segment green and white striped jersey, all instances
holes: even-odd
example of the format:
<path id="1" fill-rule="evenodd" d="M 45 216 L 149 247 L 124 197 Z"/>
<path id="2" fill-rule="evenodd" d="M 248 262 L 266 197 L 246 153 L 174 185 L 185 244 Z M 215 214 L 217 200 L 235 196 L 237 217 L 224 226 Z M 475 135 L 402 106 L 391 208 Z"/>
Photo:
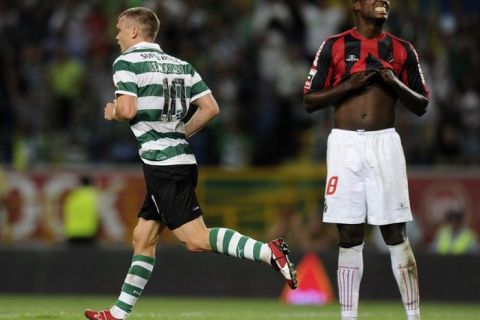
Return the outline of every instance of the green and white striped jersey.
<path id="1" fill-rule="evenodd" d="M 211 92 L 200 76 L 190 64 L 167 54 L 163 52 L 158 44 L 154 43 L 141 42 L 131 47 L 116 59 L 113 64 L 113 80 L 116 87 L 115 95 L 125 94 L 137 97 L 137 115 L 130 121 L 131 129 L 139 144 L 139 153 L 143 162 L 152 165 L 164 165 L 195 164 L 196 160 L 185 138 L 185 124 L 183 120 L 189 110 L 191 102 Z"/>

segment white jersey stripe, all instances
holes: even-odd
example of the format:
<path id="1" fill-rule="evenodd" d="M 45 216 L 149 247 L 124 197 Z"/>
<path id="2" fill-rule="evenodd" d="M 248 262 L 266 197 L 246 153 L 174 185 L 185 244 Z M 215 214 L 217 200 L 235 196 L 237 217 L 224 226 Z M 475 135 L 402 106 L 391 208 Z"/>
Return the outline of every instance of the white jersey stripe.
<path id="1" fill-rule="evenodd" d="M 217 250 L 221 253 L 223 253 L 223 241 L 225 234 L 225 233 L 227 229 L 223 228 L 219 228 L 217 236 Z"/>
<path id="2" fill-rule="evenodd" d="M 127 274 L 125 281 L 125 283 L 129 284 L 138 288 L 144 288 L 148 280 L 144 279 L 144 278 L 137 276 L 133 274 Z"/>
<path id="3" fill-rule="evenodd" d="M 232 237 L 229 244 L 228 249 L 228 254 L 231 256 L 236 256 L 238 243 L 242 235 L 237 232 L 235 232 Z"/>
<path id="4" fill-rule="evenodd" d="M 120 295 L 118 300 L 132 306 L 135 304 L 138 298 L 127 293 L 122 291 Z"/>
<path id="5" fill-rule="evenodd" d="M 244 255 L 245 257 L 253 260 L 254 255 L 253 252 L 254 246 L 256 242 L 255 240 L 249 238 L 245 244 Z"/>
<path id="6" fill-rule="evenodd" d="M 151 272 L 153 271 L 154 266 L 152 264 L 142 261 L 135 261 L 132 263 L 132 267 L 133 266 L 137 265 Z"/>

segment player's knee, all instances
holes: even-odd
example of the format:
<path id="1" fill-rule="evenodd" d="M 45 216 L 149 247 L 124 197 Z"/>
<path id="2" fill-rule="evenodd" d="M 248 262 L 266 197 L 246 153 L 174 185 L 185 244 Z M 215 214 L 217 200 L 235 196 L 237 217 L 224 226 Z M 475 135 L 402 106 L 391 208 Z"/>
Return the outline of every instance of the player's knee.
<path id="1" fill-rule="evenodd" d="M 199 240 L 200 239 L 189 239 L 185 241 L 183 241 L 183 242 L 186 248 L 191 252 L 197 253 L 204 252 L 208 251 L 209 248 L 207 246 L 204 242 Z"/>
<path id="2" fill-rule="evenodd" d="M 361 245 L 363 242 L 363 238 L 347 238 L 349 239 L 344 239 L 339 241 L 339 246 L 343 248 L 350 248 Z"/>
<path id="3" fill-rule="evenodd" d="M 400 234 L 396 233 L 397 234 L 392 234 L 385 237 L 384 238 L 385 243 L 390 246 L 394 246 L 403 243 L 406 239 L 406 238 L 404 234 Z"/>
<path id="4" fill-rule="evenodd" d="M 406 228 L 404 223 L 399 223 L 401 224 L 395 224 L 383 226 L 380 227 L 382 235 L 384 240 L 387 245 L 394 246 L 403 243 L 406 239 Z"/>
<path id="5" fill-rule="evenodd" d="M 148 249 L 155 246 L 156 244 L 156 237 L 155 239 L 151 239 L 146 237 L 145 236 L 134 233 L 133 235 L 132 242 L 133 247 L 137 250 L 143 250 Z"/>
<path id="6" fill-rule="evenodd" d="M 339 246 L 343 248 L 349 248 L 354 247 L 360 245 L 364 242 L 364 229 L 363 225 L 337 225 L 339 233 Z"/>

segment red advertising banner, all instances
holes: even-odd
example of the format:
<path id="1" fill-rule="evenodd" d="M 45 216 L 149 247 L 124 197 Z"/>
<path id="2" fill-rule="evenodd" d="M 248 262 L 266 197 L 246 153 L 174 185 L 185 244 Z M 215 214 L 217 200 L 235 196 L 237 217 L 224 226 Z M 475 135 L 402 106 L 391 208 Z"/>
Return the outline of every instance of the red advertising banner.
<path id="1" fill-rule="evenodd" d="M 468 174 L 459 172 L 458 174 L 419 174 L 411 175 L 409 180 L 410 196 L 412 211 L 423 232 L 424 241 L 431 241 L 438 226 L 445 221 L 446 215 L 453 210 L 462 211 L 465 215 L 467 225 L 474 229 L 479 236 L 480 234 L 480 173 Z"/>
<path id="2" fill-rule="evenodd" d="M 41 171 L 28 173 L 6 172 L 6 191 L 4 208 L 0 215 L 0 240 L 7 243 L 21 243 L 35 241 L 50 243 L 62 242 L 64 240 L 62 212 L 65 197 L 67 193 L 79 185 L 79 178 L 82 173 Z M 126 243 L 137 220 L 136 216 L 145 196 L 145 187 L 141 171 L 124 171 L 120 173 L 109 171 L 88 173 L 99 190 L 100 238 L 107 242 L 117 242 Z"/>
<path id="3" fill-rule="evenodd" d="M 130 242 L 131 232 L 137 221 L 137 213 L 143 202 L 145 195 L 145 187 L 141 170 L 97 170 L 71 172 L 64 171 L 6 172 L 6 184 L 3 197 L 0 193 L 0 226 L 0 243 L 13 245 L 32 242 L 51 244 L 64 242 L 62 210 L 65 196 L 77 185 L 80 174 L 88 173 L 94 180 L 100 192 L 100 240 L 104 242 L 126 244 Z M 480 174 L 435 174 L 415 173 L 410 175 L 409 181 L 411 205 L 415 218 L 422 230 L 424 241 L 431 241 L 437 228 L 441 224 L 449 210 L 464 210 L 468 223 L 480 236 Z M 197 190 L 199 194 L 210 194 L 216 189 L 209 190 L 209 173 L 203 175 L 200 183 Z M 225 205 L 221 214 L 226 216 L 235 211 Z M 161 236 L 168 239 L 172 237 L 168 232 Z M 321 194 L 323 186 L 318 186 L 316 190 Z M 212 211 L 203 204 L 204 208 L 207 213 Z M 243 201 L 249 201 L 246 196 Z M 238 207 L 238 203 L 231 205 Z M 233 183 L 236 177 L 232 177 Z"/>

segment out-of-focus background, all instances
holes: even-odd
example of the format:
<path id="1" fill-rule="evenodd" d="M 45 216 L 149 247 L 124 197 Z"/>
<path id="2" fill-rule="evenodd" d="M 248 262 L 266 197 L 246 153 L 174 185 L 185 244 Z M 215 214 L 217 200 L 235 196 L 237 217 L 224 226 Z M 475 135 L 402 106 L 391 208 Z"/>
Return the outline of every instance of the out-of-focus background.
<path id="1" fill-rule="evenodd" d="M 164 51 L 192 63 L 213 92 L 221 107 L 221 116 L 190 140 L 200 166 L 198 193 L 208 225 L 230 227 L 265 241 L 278 236 L 286 238 L 293 250 L 300 253 L 312 251 L 320 254 L 333 280 L 337 239 L 334 227 L 321 224 L 324 185 L 326 141 L 331 125 L 331 109 L 307 115 L 302 106 L 302 88 L 315 54 L 324 38 L 352 27 L 351 0 L 263 0 L 201 1 L 179 0 L 144 1 L 88 0 L 43 1 L 37 0 L 2 0 L 0 6 L 0 258 L 16 261 L 15 270 L 21 270 L 34 258 L 44 262 L 55 256 L 75 258 L 74 248 L 89 248 L 92 260 L 104 254 L 128 256 L 131 232 L 144 196 L 144 186 L 137 146 L 127 123 L 111 123 L 103 120 L 103 106 L 115 96 L 110 67 L 119 53 L 115 39 L 117 14 L 130 6 L 147 6 L 155 10 L 162 21 L 157 41 Z M 411 204 L 416 220 L 408 225 L 409 238 L 425 269 L 433 282 L 445 265 L 459 268 L 479 267 L 480 202 L 480 34 L 478 27 L 480 2 L 473 0 L 403 1 L 391 0 L 392 11 L 385 29 L 413 43 L 417 50 L 431 96 L 428 112 L 420 118 L 398 105 L 396 127 L 402 138 L 408 166 Z M 448 297 L 480 299 L 477 287 L 451 277 L 462 289 L 441 293 L 426 278 L 424 287 L 427 297 L 443 299 Z M 372 260 L 385 262 L 385 247 L 377 228 L 368 228 L 366 250 Z M 178 243 L 165 231 L 159 246 L 171 256 L 188 259 L 178 252 Z M 4 284 L 4 292 L 20 290 L 16 284 Z M 33 291 L 44 292 L 41 281 L 36 279 Z M 77 278 L 75 282 L 79 292 L 88 291 Z M 380 270 L 388 276 L 388 260 Z M 366 290 L 375 297 L 373 286 Z M 244 289 L 232 293 L 251 293 Z"/>

